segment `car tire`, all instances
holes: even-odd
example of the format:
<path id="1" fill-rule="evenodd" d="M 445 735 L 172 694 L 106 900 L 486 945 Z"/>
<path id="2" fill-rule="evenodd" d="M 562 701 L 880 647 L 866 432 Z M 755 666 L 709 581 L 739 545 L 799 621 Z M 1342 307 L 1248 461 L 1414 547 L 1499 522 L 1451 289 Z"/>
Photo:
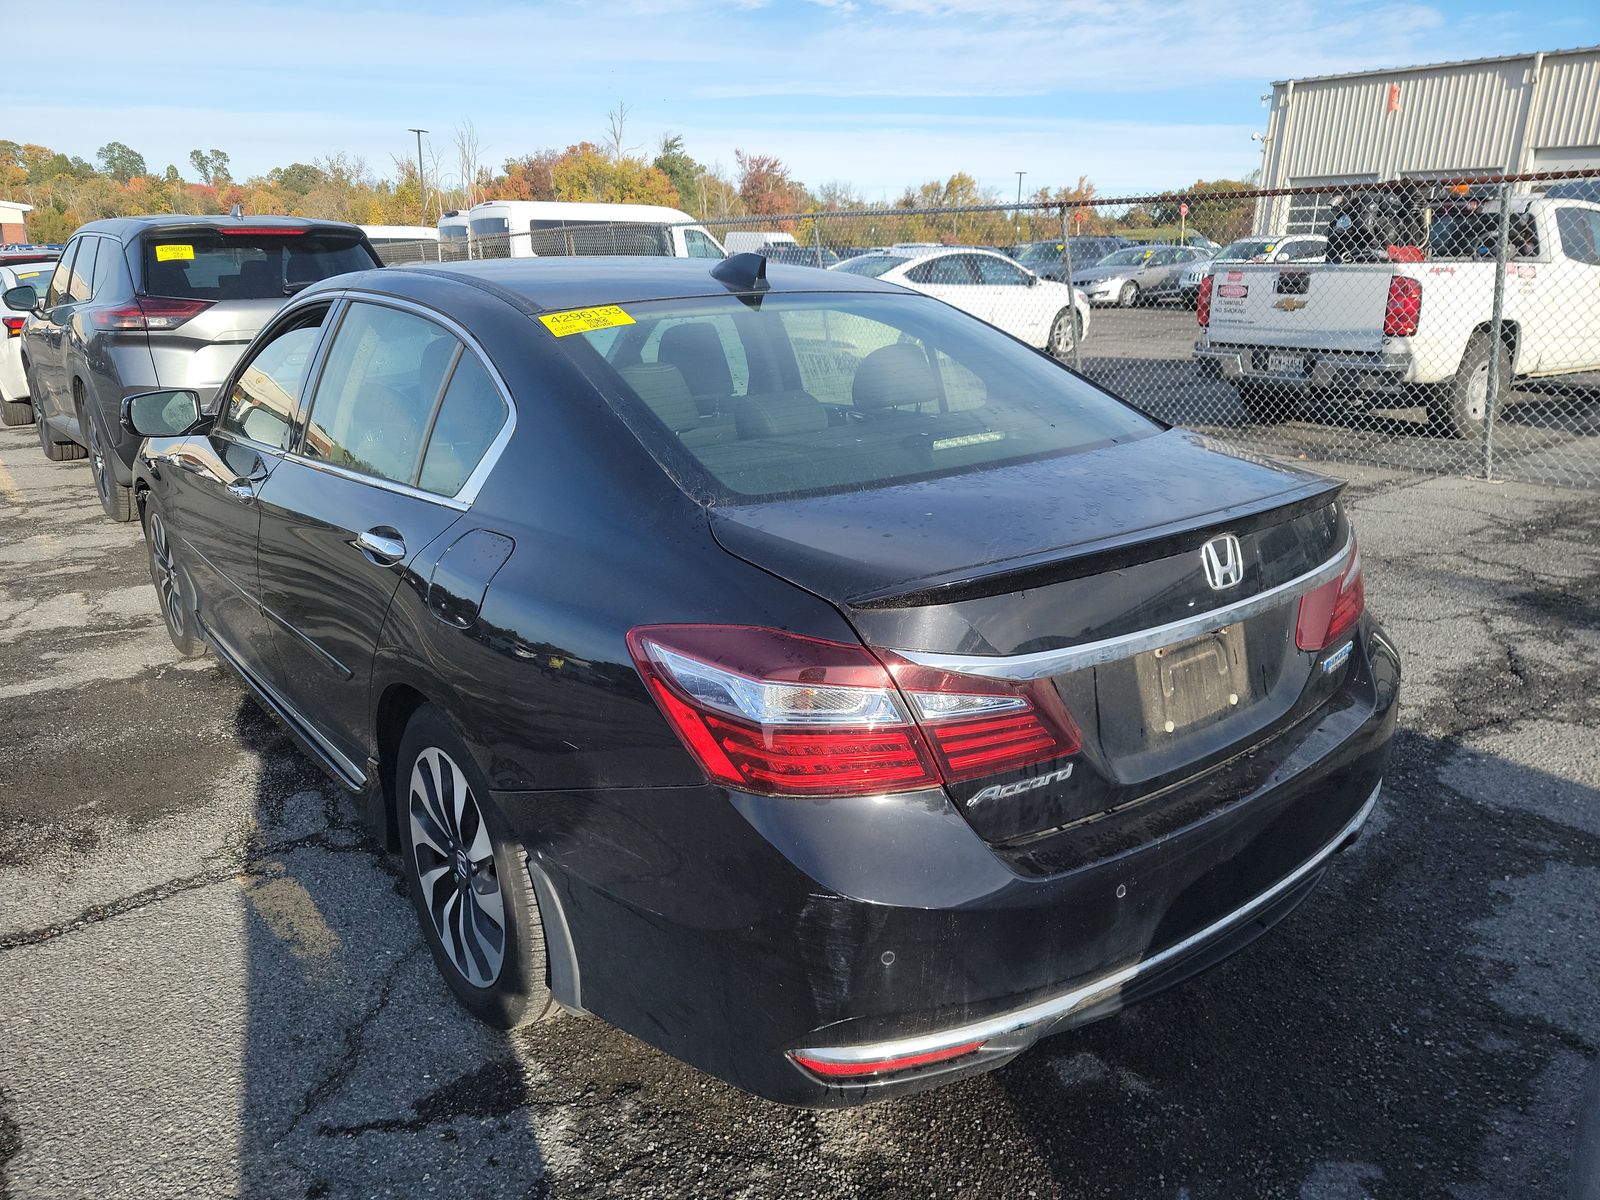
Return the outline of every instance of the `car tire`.
<path id="1" fill-rule="evenodd" d="M 1241 380 L 1238 386 L 1238 396 L 1254 424 L 1269 425 L 1281 424 L 1295 415 L 1299 405 L 1297 395 L 1281 386 L 1259 381 Z"/>
<path id="2" fill-rule="evenodd" d="M 73 441 L 57 441 L 48 422 L 41 419 L 36 422 L 37 431 L 42 451 L 48 460 L 55 462 L 77 461 L 87 457 L 87 449 Z"/>
<path id="3" fill-rule="evenodd" d="M 33 422 L 34 416 L 32 405 L 27 401 L 2 401 L 0 405 L 0 424 L 10 427 L 24 426 Z"/>
<path id="4" fill-rule="evenodd" d="M 1073 308 L 1067 308 L 1058 312 L 1053 319 L 1047 337 L 1046 352 L 1059 361 L 1066 361 L 1070 359 L 1081 333 L 1081 319 Z"/>
<path id="5" fill-rule="evenodd" d="M 471 753 L 438 709 L 426 704 L 412 716 L 401 739 L 395 770 L 395 805 L 405 876 L 422 932 L 441 976 L 462 1006 L 485 1024 L 509 1030 L 544 1019 L 559 1011 L 549 986 L 543 927 L 524 848 L 512 838 Z"/>
<path id="6" fill-rule="evenodd" d="M 1138 285 L 1130 281 L 1125 283 L 1119 292 L 1117 299 L 1118 305 L 1123 308 L 1133 308 L 1139 303 L 1140 293 Z"/>
<path id="7" fill-rule="evenodd" d="M 1489 333 L 1480 330 L 1471 337 L 1454 377 L 1437 390 L 1430 407 L 1430 427 L 1443 435 L 1460 439 L 1482 439 L 1487 421 L 1488 374 L 1492 356 L 1492 339 Z M 1500 383 L 1503 389 L 1509 384 L 1512 365 L 1509 349 L 1502 340 L 1498 345 Z"/>
<path id="8" fill-rule="evenodd" d="M 132 489 L 119 483 L 106 457 L 110 452 L 105 445 L 105 440 L 93 418 L 80 406 L 78 411 L 80 427 L 86 430 L 88 442 L 88 455 L 92 474 L 98 497 L 107 516 L 114 521 L 124 523 L 133 520 L 137 514 Z"/>
<path id="9" fill-rule="evenodd" d="M 181 658 L 197 658 L 207 653 L 207 646 L 199 631 L 194 605 L 190 601 L 191 592 L 176 558 L 173 539 L 160 503 L 146 492 L 140 511 L 151 577 L 169 637 Z"/>

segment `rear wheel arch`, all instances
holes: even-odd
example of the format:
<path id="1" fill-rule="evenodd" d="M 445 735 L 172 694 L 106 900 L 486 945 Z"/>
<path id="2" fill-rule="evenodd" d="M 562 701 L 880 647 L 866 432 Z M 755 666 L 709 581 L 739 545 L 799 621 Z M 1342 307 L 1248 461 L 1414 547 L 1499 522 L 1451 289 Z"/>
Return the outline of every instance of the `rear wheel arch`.
<path id="1" fill-rule="evenodd" d="M 420 690 L 407 683 L 396 682 L 386 686 L 374 709 L 374 744 L 379 773 L 382 801 L 385 846 L 392 851 L 400 849 L 399 820 L 398 753 L 406 728 L 412 717 L 421 708 L 434 702 Z"/>

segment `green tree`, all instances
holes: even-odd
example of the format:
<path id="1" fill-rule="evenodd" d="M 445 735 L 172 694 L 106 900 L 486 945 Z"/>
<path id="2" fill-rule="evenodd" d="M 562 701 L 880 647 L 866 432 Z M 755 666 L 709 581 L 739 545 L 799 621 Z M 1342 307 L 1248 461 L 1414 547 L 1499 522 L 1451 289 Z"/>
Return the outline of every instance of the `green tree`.
<path id="1" fill-rule="evenodd" d="M 320 168 L 311 164 L 296 162 L 283 167 L 273 168 L 266 176 L 267 181 L 274 186 L 301 197 L 327 182 L 327 174 Z"/>
<path id="2" fill-rule="evenodd" d="M 164 182 L 170 185 L 181 184 L 182 178 L 177 166 L 169 163 L 164 175 Z"/>
<path id="3" fill-rule="evenodd" d="M 679 196 L 682 207 L 689 211 L 705 216 L 700 180 L 706 169 L 684 151 L 684 139 L 680 135 L 669 133 L 663 135 L 652 166 L 665 176 Z"/>
<path id="4" fill-rule="evenodd" d="M 189 158 L 191 165 L 206 185 L 215 187 L 224 185 L 230 181 L 230 158 L 225 152 L 213 148 L 209 153 L 196 149 L 190 152 Z"/>
<path id="5" fill-rule="evenodd" d="M 103 146 L 95 153 L 104 173 L 120 184 L 127 184 L 133 177 L 142 177 L 148 173 L 144 157 L 120 141 L 112 141 Z"/>

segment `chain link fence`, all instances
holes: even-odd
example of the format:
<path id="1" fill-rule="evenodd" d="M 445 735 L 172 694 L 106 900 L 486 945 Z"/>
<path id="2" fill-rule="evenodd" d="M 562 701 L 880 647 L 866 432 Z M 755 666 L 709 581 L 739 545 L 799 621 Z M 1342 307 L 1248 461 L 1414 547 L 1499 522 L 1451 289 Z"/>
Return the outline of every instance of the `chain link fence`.
<path id="1" fill-rule="evenodd" d="M 1568 176 L 1476 177 L 1269 191 L 1151 195 L 1050 204 L 830 211 L 670 224 L 541 222 L 527 230 L 417 245 L 420 260 L 625 254 L 701 257 L 753 251 L 778 264 L 872 275 L 938 297 L 1053 355 L 1162 420 L 1200 430 L 1263 453 L 1600 489 L 1600 171 Z M 403 249 L 389 245 L 384 257 L 402 262 Z"/>

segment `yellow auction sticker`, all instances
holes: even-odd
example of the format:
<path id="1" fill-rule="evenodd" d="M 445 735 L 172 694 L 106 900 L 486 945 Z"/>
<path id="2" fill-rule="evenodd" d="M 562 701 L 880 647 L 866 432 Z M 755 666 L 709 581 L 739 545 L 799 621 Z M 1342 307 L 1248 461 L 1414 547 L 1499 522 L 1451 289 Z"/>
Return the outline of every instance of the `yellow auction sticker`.
<path id="1" fill-rule="evenodd" d="M 609 305 L 545 315 L 538 318 L 554 336 L 560 337 L 635 323 L 634 319 L 618 306 Z"/>
<path id="2" fill-rule="evenodd" d="M 157 261 L 161 262 L 177 260 L 193 260 L 195 256 L 193 246 L 186 244 L 162 244 L 155 247 Z"/>

